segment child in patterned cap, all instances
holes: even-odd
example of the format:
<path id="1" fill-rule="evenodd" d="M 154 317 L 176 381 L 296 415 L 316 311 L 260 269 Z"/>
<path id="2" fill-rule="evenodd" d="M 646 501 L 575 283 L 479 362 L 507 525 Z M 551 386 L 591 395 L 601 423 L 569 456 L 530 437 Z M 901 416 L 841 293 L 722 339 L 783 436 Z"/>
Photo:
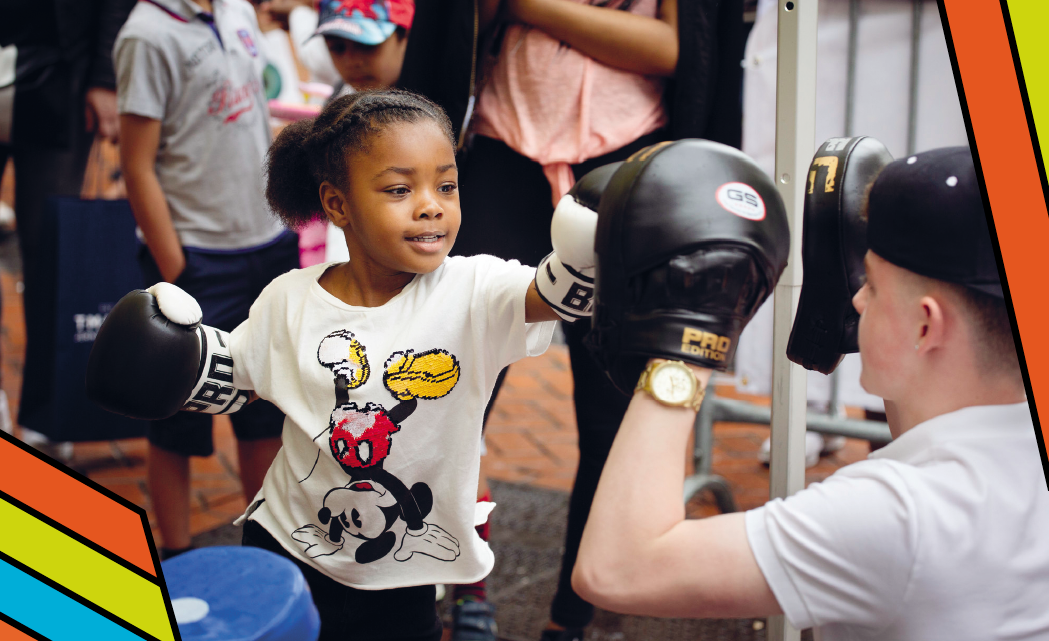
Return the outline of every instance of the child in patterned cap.
<path id="1" fill-rule="evenodd" d="M 314 35 L 323 36 L 333 62 L 345 85 L 337 91 L 336 98 L 340 92 L 388 87 L 396 82 L 400 74 L 415 9 L 414 0 L 320 0 L 318 26 Z"/>

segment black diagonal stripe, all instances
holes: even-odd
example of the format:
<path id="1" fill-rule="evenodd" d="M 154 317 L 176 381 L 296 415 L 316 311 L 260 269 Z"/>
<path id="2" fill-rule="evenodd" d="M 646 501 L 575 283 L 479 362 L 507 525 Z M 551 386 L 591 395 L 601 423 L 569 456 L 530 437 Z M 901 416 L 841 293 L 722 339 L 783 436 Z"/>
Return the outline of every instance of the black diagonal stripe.
<path id="1" fill-rule="evenodd" d="M 13 497 L 0 489 L 0 500 L 5 501 L 86 546 L 110 560 L 140 577 L 154 584 L 159 586 L 157 578 L 107 549 L 39 511 Z"/>
<path id="2" fill-rule="evenodd" d="M 0 429 L 0 438 L 52 467 L 138 515 L 140 524 L 148 546 L 154 569 L 157 573 L 157 580 L 163 594 L 170 624 L 175 633 L 176 640 L 181 641 L 170 599 L 163 576 L 163 570 L 155 543 L 151 535 L 147 513 L 143 508 L 119 495 L 77 471 L 43 454 L 34 448 L 30 447 L 14 436 Z"/>
<path id="3" fill-rule="evenodd" d="M 117 616 L 91 601 L 74 592 L 17 560 L 0 550 L 0 559 L 26 574 L 86 607 L 116 624 L 148 641 L 160 641 L 160 640 Z"/>
<path id="4" fill-rule="evenodd" d="M 1030 405 L 1037 443 L 1048 488 L 1049 486 L 1049 457 L 1038 417 L 1036 405 L 1026 360 L 1023 350 L 1010 292 L 1006 280 L 1003 260 L 989 207 L 987 207 L 989 227 L 991 231 L 999 271 L 1012 327 L 1017 354 L 1021 368 L 1027 397 Z M 1049 185 L 1032 109 L 1013 28 L 1007 0 L 1000 0 L 1006 32 L 1026 119 L 1043 193 L 1043 199 L 1049 205 Z M 982 178 L 982 170 L 977 163 L 978 175 Z"/>
<path id="5" fill-rule="evenodd" d="M 49 639 L 38 632 L 28 627 L 0 611 L 0 620 L 19 630 L 29 636 L 40 641 L 50 641 Z"/>
<path id="6" fill-rule="evenodd" d="M 1032 109 L 1013 28 L 1007 0 L 1000 0 L 1003 14 L 1004 24 L 1008 39 L 1011 54 L 1030 135 L 1044 197 L 1049 201 L 1049 183 L 1041 150 Z"/>
<path id="7" fill-rule="evenodd" d="M 1028 367 L 1016 319 L 1010 290 L 1006 276 L 1004 265 L 972 122 L 944 0 L 937 0 L 942 25 L 954 76 L 960 105 L 980 189 L 989 231 L 992 241 L 1008 314 L 1010 319 L 1016 351 L 1031 413 L 1037 443 L 1046 478 L 1047 487 L 1049 487 L 1049 461 L 1042 433 Z M 1024 108 L 1043 191 L 1043 199 L 1049 191 L 1042 157 L 1035 130 L 1033 117 L 1019 59 L 1006 0 L 1000 0 L 1004 23 L 1014 64 L 1014 69 Z"/>

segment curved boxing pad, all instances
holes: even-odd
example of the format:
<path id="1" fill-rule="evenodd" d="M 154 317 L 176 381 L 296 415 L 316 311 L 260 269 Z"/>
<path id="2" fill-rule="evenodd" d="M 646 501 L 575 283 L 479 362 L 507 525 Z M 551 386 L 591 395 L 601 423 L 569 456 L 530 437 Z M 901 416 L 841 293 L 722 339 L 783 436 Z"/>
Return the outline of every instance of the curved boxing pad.
<path id="1" fill-rule="evenodd" d="M 596 240 L 596 289 L 592 329 L 585 343 L 619 390 L 630 393 L 648 358 L 655 357 L 683 360 L 723 371 L 731 362 L 739 334 L 772 290 L 786 264 L 789 245 L 789 230 L 782 200 L 769 177 L 752 160 L 734 148 L 704 140 L 684 140 L 648 147 L 633 155 L 616 171 L 601 199 Z"/>
<path id="2" fill-rule="evenodd" d="M 857 332 L 859 316 L 852 304 L 852 298 L 864 284 L 865 272 L 863 261 L 867 250 L 866 223 L 863 212 L 867 191 L 881 170 L 893 160 L 884 145 L 870 137 L 831 138 L 820 147 L 810 165 L 804 205 L 802 252 L 804 275 L 799 304 L 787 348 L 787 358 L 807 369 L 827 374 L 833 371 L 846 353 L 858 352 Z"/>

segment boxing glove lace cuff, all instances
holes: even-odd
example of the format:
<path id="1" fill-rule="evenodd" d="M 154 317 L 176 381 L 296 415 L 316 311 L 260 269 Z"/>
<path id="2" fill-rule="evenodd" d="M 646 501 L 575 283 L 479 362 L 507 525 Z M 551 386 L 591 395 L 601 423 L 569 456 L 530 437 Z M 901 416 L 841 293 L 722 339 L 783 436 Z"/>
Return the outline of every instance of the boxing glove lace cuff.
<path id="1" fill-rule="evenodd" d="M 536 288 L 539 295 L 561 318 L 567 321 L 573 321 L 591 316 L 593 311 L 594 280 L 592 268 L 578 271 L 562 263 L 555 253 L 551 253 L 540 262 L 535 279 Z"/>
<path id="2" fill-rule="evenodd" d="M 196 329 L 201 348 L 200 364 L 196 382 L 189 398 L 181 410 L 186 411 L 214 414 L 229 414 L 240 410 L 250 399 L 250 391 L 236 389 L 233 385 L 233 361 L 229 345 L 229 334 L 202 324 Z"/>

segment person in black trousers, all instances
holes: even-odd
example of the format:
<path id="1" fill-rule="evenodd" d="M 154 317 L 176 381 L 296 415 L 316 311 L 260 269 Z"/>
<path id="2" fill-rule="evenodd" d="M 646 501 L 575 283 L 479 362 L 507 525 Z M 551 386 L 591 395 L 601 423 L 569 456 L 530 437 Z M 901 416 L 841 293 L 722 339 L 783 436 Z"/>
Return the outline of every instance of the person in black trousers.
<path id="1" fill-rule="evenodd" d="M 93 140 L 96 136 L 117 142 L 119 133 L 115 88 L 116 84 L 111 52 L 117 33 L 126 20 L 136 0 L 11 0 L 5 2 L 0 27 L 0 46 L 16 48 L 14 86 L 10 135 L 0 138 L 0 176 L 10 158 L 15 159 L 15 215 L 22 261 L 26 323 L 26 354 L 18 422 L 23 425 L 32 424 L 35 412 L 46 412 L 50 402 L 54 340 L 54 293 L 41 288 L 40 280 L 56 258 L 43 250 L 46 241 L 41 232 L 44 207 L 51 196 L 79 196 Z"/>

